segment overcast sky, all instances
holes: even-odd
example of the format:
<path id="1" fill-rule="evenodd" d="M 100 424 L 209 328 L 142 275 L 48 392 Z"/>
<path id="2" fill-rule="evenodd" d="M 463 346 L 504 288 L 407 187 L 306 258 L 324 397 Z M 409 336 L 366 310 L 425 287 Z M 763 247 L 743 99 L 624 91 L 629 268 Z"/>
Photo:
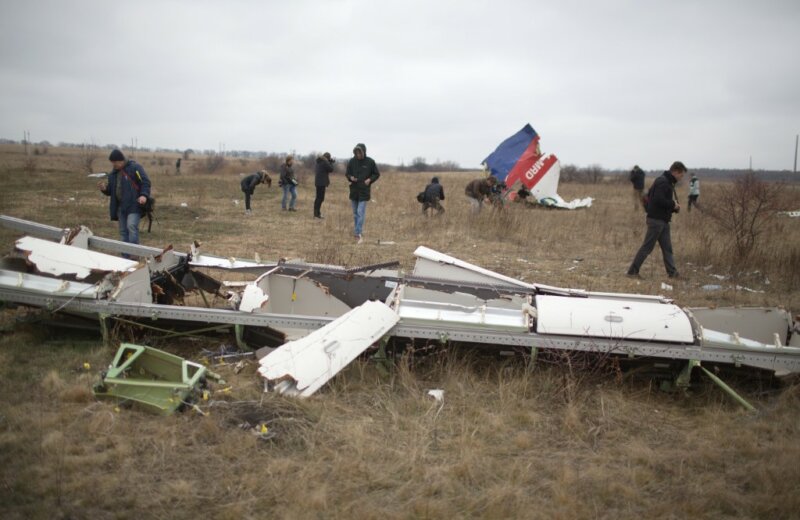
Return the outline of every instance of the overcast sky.
<path id="1" fill-rule="evenodd" d="M 151 147 L 240 150 L 307 153 L 326 150 L 339 157 L 349 156 L 355 143 L 365 142 L 370 156 L 380 162 L 396 164 L 421 156 L 429 162 L 449 160 L 474 168 L 504 139 L 529 122 L 540 133 L 542 151 L 555 153 L 563 163 L 629 169 L 635 162 L 647 169 L 663 169 L 678 158 L 691 167 L 747 168 L 751 155 L 754 168 L 793 169 L 795 137 L 800 128 L 800 1 L 782 1 L 506 1 L 347 1 L 76 1 L 0 0 L 0 137 L 21 140 L 26 129 L 34 141 L 131 144 Z"/>

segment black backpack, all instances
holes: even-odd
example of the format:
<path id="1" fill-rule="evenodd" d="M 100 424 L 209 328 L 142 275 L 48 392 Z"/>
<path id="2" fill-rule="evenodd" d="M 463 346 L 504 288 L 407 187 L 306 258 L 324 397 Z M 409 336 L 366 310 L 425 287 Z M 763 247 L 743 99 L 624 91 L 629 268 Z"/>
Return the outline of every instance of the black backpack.
<path id="1" fill-rule="evenodd" d="M 421 191 L 423 192 L 419 192 L 416 198 L 419 203 L 424 203 L 425 201 L 425 191 Z"/>

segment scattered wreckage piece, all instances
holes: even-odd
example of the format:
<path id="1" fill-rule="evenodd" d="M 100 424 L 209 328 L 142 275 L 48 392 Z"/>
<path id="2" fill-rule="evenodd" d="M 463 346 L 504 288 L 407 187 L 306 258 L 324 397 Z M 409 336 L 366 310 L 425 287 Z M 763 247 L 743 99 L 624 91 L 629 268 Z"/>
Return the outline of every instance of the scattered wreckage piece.
<path id="1" fill-rule="evenodd" d="M 308 397 L 314 393 L 365 350 L 378 341 L 392 329 L 399 320 L 398 315 L 382 302 L 366 302 L 336 319 L 324 327 L 302 338 L 285 344 L 263 357 L 260 361 L 259 373 L 263 376 L 276 392 L 293 396 Z"/>
<path id="2" fill-rule="evenodd" d="M 108 399 L 123 403 L 130 403 L 148 412 L 164 415 L 169 415 L 189 404 L 193 394 L 201 391 L 206 385 L 206 378 L 211 378 L 222 384 L 226 383 L 220 377 L 202 365 L 150 347 L 126 343 L 122 343 L 119 348 L 114 359 L 105 372 L 101 374 L 101 381 L 94 386 L 93 391 L 95 396 L 101 399 Z"/>
<path id="3" fill-rule="evenodd" d="M 262 269 L 260 285 L 253 283 L 255 300 L 241 309 L 241 299 L 234 310 L 168 305 L 149 302 L 129 303 L 113 298 L 114 291 L 96 291 L 57 279 L 45 282 L 25 273 L 0 273 L 0 299 L 62 311 L 179 321 L 235 325 L 238 340 L 254 326 L 269 332 L 255 337 L 253 345 L 278 346 L 324 327 L 353 307 L 360 306 L 373 294 L 383 294 L 398 320 L 387 334 L 396 337 L 483 344 L 496 348 L 512 345 L 531 349 L 534 355 L 538 349 L 591 352 L 644 360 L 650 359 L 693 368 L 704 362 L 753 367 L 772 371 L 779 375 L 800 372 L 800 332 L 787 314 L 778 320 L 769 308 L 730 319 L 730 325 L 719 325 L 708 320 L 704 313 L 676 307 L 671 299 L 659 296 L 595 292 L 523 282 L 421 246 L 415 252 L 417 262 L 411 275 L 402 276 L 377 264 L 358 272 L 334 266 L 283 263 L 250 265 L 241 269 Z M 192 256 L 157 250 L 164 264 L 164 273 L 184 281 L 194 272 L 188 268 Z M 151 267 L 161 265 L 155 255 L 145 258 L 153 280 L 159 275 Z M 712 315 L 737 311 L 716 309 L 707 311 Z M 219 265 L 233 265 L 236 270 L 237 262 L 226 259 Z M 211 287 L 219 291 L 219 283 L 210 282 Z M 86 238 L 90 246 L 97 237 Z M 35 229 L 37 224 L 23 222 Z"/>
<path id="4" fill-rule="evenodd" d="M 506 185 L 504 195 L 513 200 L 517 195 L 516 188 L 521 185 L 533 196 L 538 203 L 544 206 L 566 209 L 577 209 L 591 206 L 593 199 L 589 197 L 566 202 L 558 195 L 557 190 L 560 177 L 560 164 L 556 156 L 550 153 L 542 154 L 540 147 L 540 137 L 530 124 L 526 124 L 522 129 L 503 141 L 482 163 L 496 179 Z"/>

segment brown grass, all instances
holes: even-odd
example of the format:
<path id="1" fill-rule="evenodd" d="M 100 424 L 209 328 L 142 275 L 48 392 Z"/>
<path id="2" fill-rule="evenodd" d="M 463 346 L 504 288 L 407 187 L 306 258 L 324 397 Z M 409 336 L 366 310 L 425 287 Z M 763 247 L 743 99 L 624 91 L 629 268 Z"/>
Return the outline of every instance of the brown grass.
<path id="1" fill-rule="evenodd" d="M 261 384 L 250 367 L 237 376 L 227 367 L 218 368 L 234 387 L 230 394 L 216 393 L 205 417 L 189 412 L 163 418 L 94 401 L 88 393 L 99 369 L 109 363 L 114 351 L 98 342 L 51 342 L 40 329 L 21 327 L 0 337 L 0 515 L 4 518 L 568 518 L 794 518 L 800 508 L 799 388 L 792 384 L 777 392 L 744 381 L 739 389 L 761 409 L 758 415 L 745 414 L 714 387 L 703 383 L 689 396 L 660 393 L 648 379 L 623 377 L 614 370 L 556 359 L 530 367 L 518 358 L 504 359 L 449 348 L 427 357 L 402 357 L 387 377 L 366 359 L 355 363 L 311 400 L 296 401 L 261 393 Z M 415 247 L 423 244 L 511 276 L 549 284 L 610 291 L 660 293 L 666 279 L 657 251 L 645 264 L 642 281 L 628 280 L 623 274 L 644 234 L 643 215 L 632 211 L 627 184 L 562 185 L 563 198 L 592 195 L 596 203 L 589 211 L 561 212 L 520 208 L 469 216 L 462 188 L 476 173 L 440 173 L 447 196 L 443 218 L 423 218 L 414 197 L 429 176 L 384 172 L 367 211 L 364 245 L 351 243 L 352 220 L 342 177 L 334 177 L 320 222 L 312 220 L 313 189 L 307 179 L 299 188 L 298 214 L 280 212 L 278 189 L 256 189 L 253 218 L 244 218 L 238 174 L 260 167 L 236 162 L 236 170 L 212 175 L 193 173 L 193 160 L 183 162 L 181 177 L 171 175 L 174 160 L 139 154 L 154 181 L 159 223 L 141 237 L 148 245 L 184 248 L 195 238 L 214 254 L 273 259 L 280 257 L 354 265 L 397 259 L 410 268 Z M 116 237 L 116 227 L 107 218 L 106 202 L 69 156 L 56 149 L 35 157 L 38 167 L 28 175 L 18 148 L 0 148 L 1 213 L 61 226 L 86 224 L 97 234 Z M 685 275 L 669 294 L 685 305 L 726 305 L 734 301 L 732 291 L 703 292 L 701 285 L 720 282 L 709 274 L 724 274 L 719 237 L 700 212 L 678 215 L 672 228 L 678 266 Z M 765 293 L 739 293 L 736 302 L 800 309 L 800 231 L 790 219 L 777 219 L 759 253 L 757 270 L 744 285 Z M 264 441 L 240 426 L 265 422 L 274 436 Z M 442 408 L 425 394 L 432 387 L 446 390 Z M 190 356 L 197 344 L 160 345 Z M 25 311 L 3 311 L 3 323 L 11 322 Z M 15 234 L 0 229 L 8 248 Z M 704 196 L 715 188 L 704 182 Z"/>

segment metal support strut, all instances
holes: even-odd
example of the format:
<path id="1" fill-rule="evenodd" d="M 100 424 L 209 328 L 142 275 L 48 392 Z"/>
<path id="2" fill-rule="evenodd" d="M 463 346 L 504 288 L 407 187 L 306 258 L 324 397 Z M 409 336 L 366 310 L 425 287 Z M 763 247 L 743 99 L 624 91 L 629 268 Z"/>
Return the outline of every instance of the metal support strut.
<path id="1" fill-rule="evenodd" d="M 729 396 L 744 408 L 749 411 L 754 412 L 758 410 L 741 396 L 721 379 L 701 365 L 700 360 L 689 360 L 685 367 L 681 370 L 680 374 L 676 377 L 675 386 L 681 388 L 687 388 L 690 382 L 691 374 L 693 368 L 698 367 L 718 386 Z"/>

